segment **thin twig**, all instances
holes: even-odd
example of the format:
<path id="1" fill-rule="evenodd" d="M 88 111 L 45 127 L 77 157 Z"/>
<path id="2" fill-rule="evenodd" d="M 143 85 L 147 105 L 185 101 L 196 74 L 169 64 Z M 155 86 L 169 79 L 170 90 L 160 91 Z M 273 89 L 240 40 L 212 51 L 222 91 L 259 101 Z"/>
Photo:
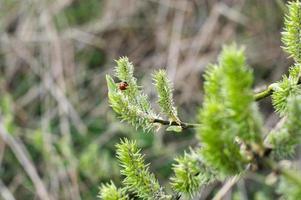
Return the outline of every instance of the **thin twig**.
<path id="1" fill-rule="evenodd" d="M 190 123 L 182 122 L 179 124 L 178 122 L 165 120 L 159 119 L 154 119 L 153 118 L 152 123 L 158 123 L 164 125 L 180 126 L 184 129 L 192 128 L 196 128 L 200 126 L 200 124 L 194 124 Z"/>
<path id="2" fill-rule="evenodd" d="M 217 193 L 214 197 L 213 200 L 221 200 L 226 194 L 240 179 L 240 175 L 241 174 L 237 175 L 228 180 L 223 186 Z"/>
<path id="3" fill-rule="evenodd" d="M 254 97 L 255 101 L 259 101 L 267 97 L 272 95 L 274 91 L 272 87 L 268 87 L 268 88 L 264 90 L 257 93 L 255 93 Z"/>
<path id="4" fill-rule="evenodd" d="M 0 178 L 0 194 L 4 200 L 16 200 L 13 195 L 3 182 L 2 182 Z"/>

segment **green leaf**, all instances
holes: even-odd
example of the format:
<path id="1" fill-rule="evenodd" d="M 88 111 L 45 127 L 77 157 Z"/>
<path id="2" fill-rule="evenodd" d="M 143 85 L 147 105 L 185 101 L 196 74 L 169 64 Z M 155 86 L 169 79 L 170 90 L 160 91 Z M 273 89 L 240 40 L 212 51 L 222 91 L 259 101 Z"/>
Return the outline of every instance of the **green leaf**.
<path id="1" fill-rule="evenodd" d="M 110 75 L 106 75 L 106 79 L 109 92 L 117 91 L 117 86 L 113 79 Z"/>
<path id="2" fill-rule="evenodd" d="M 182 132 L 182 130 L 183 130 L 181 126 L 171 126 L 167 127 L 166 131 L 180 132 Z"/>

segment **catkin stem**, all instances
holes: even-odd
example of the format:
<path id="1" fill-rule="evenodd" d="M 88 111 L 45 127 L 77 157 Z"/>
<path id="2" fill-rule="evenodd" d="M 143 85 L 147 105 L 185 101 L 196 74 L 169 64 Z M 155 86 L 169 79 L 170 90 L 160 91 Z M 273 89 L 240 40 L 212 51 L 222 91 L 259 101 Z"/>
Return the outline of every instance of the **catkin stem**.
<path id="1" fill-rule="evenodd" d="M 274 91 L 272 86 L 274 83 L 270 85 L 267 88 L 267 89 L 261 91 L 254 94 L 254 99 L 255 101 L 259 101 L 263 99 L 272 95 Z M 300 78 L 297 83 L 299 86 L 301 83 L 301 78 Z"/>

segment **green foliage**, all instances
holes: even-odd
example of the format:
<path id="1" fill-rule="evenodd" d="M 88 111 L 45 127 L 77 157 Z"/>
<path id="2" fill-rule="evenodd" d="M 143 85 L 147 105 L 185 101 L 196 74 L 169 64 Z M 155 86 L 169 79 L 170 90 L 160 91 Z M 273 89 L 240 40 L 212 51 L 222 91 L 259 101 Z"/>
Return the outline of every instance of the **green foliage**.
<path id="1" fill-rule="evenodd" d="M 258 191 L 260 192 L 256 192 L 254 198 L 254 200 L 270 200 L 273 198 L 269 196 L 262 191 Z"/>
<path id="2" fill-rule="evenodd" d="M 58 28 L 65 28 L 69 26 L 80 25 L 91 22 L 91 20 L 95 19 L 96 18 L 102 13 L 102 9 L 103 5 L 101 0 L 84 0 L 86 1 L 75 0 L 68 6 L 63 11 L 63 12 L 58 13 L 55 17 L 55 21 Z"/>
<path id="3" fill-rule="evenodd" d="M 122 91 L 119 91 L 116 85 L 116 89 L 112 90 L 109 86 L 109 90 L 108 95 L 110 104 L 114 111 L 119 115 L 122 120 L 126 120 L 127 121 L 137 128 L 141 127 L 145 130 L 149 130 L 153 128 L 153 124 L 151 123 L 150 122 L 149 116 L 142 111 L 137 105 L 132 105 L 132 102 L 122 94 Z M 107 80 L 108 84 L 112 85 L 115 84 L 113 80 L 110 76 L 107 76 Z"/>
<path id="4" fill-rule="evenodd" d="M 179 193 L 187 197 L 187 198 L 191 198 L 199 191 L 201 186 L 205 185 L 211 182 L 216 178 L 213 172 L 205 166 L 198 153 L 191 149 L 189 153 L 185 152 L 184 155 L 179 157 L 175 159 L 176 163 L 172 166 L 175 174 L 171 179 L 171 184 L 174 190 Z"/>
<path id="5" fill-rule="evenodd" d="M 299 1 L 300 0 L 298 0 L 294 2 L 293 1 L 288 4 L 288 6 L 289 12 L 285 18 L 285 22 L 284 23 L 285 25 L 284 30 L 282 33 L 282 40 L 285 45 L 284 47 L 285 51 L 289 53 L 291 57 L 293 57 L 296 62 L 300 64 L 301 58 L 301 43 L 300 39 L 301 29 L 301 5 Z"/>
<path id="6" fill-rule="evenodd" d="M 173 93 L 172 95 L 173 88 L 171 83 L 168 79 L 167 76 L 166 71 L 162 70 L 159 70 L 154 74 L 154 78 L 155 84 L 157 90 L 158 96 L 158 103 L 161 109 L 161 112 L 169 117 L 171 121 L 176 121 L 174 122 L 180 123 L 180 119 L 178 118 L 177 111 L 176 107 L 174 106 L 173 97 Z"/>
<path id="7" fill-rule="evenodd" d="M 119 160 L 121 168 L 122 166 L 121 174 L 125 176 L 123 183 L 125 185 L 125 189 L 135 194 L 142 199 L 147 199 L 152 200 L 150 199 L 166 200 L 172 197 L 165 195 L 163 190 L 159 184 L 157 180 L 153 174 L 149 172 L 148 165 L 144 164 L 144 157 L 140 154 L 140 150 L 137 146 L 135 142 L 125 139 L 120 142 L 121 143 L 116 145 L 117 149 L 117 157 Z"/>
<path id="8" fill-rule="evenodd" d="M 137 85 L 137 81 L 134 75 L 134 66 L 125 56 L 116 61 L 117 65 L 115 68 L 115 76 L 122 82 L 118 84 L 126 84 L 126 87 L 121 88 L 116 84 L 111 76 L 107 75 L 106 80 L 107 78 L 108 92 L 109 102 L 114 111 L 118 114 L 121 119 L 127 121 L 131 124 L 137 128 L 140 127 L 144 129 L 142 130 L 149 131 L 154 128 L 154 120 L 158 119 L 162 120 L 156 115 L 152 109 L 147 97 L 140 89 L 141 87 Z M 165 71 L 160 70 L 154 74 L 154 79 L 158 94 L 158 103 L 161 108 L 162 113 L 168 116 L 170 124 L 169 125 L 168 131 L 172 131 L 181 132 L 182 128 L 180 125 L 181 122 L 177 114 L 177 111 L 174 105 L 172 91 L 172 85 L 168 79 Z M 172 126 L 172 122 L 176 122 L 179 125 L 176 127 Z"/>
<path id="9" fill-rule="evenodd" d="M 273 84 L 273 87 L 272 85 L 274 91 L 272 95 L 272 101 L 273 105 L 278 113 L 282 116 L 286 114 L 287 110 L 288 102 L 289 97 L 295 96 L 301 94 L 301 90 L 300 85 L 298 85 L 300 74 L 300 65 L 298 64 L 291 68 L 289 72 L 289 76 L 284 75 L 282 80 L 277 83 Z"/>
<path id="10" fill-rule="evenodd" d="M 43 139 L 43 134 L 42 130 L 38 129 L 37 130 L 31 131 L 30 130 L 29 139 L 31 142 L 33 147 L 38 151 L 45 154 L 46 153 L 45 151 L 45 147 Z"/>
<path id="11" fill-rule="evenodd" d="M 117 65 L 115 68 L 115 74 L 118 79 L 123 82 L 127 82 L 128 86 L 125 90 L 119 90 L 119 93 L 123 95 L 123 98 L 126 98 L 130 104 L 135 109 L 139 110 L 140 114 L 138 115 L 145 115 L 149 120 L 155 117 L 154 112 L 153 112 L 149 102 L 147 96 L 141 92 L 142 91 L 138 89 L 141 87 L 137 85 L 137 82 L 135 77 L 133 76 L 134 72 L 134 67 L 132 63 L 125 57 L 123 57 L 116 61 Z"/>
<path id="12" fill-rule="evenodd" d="M 98 197 L 102 200 L 125 200 L 129 199 L 128 197 L 122 190 L 117 188 L 113 182 L 111 181 L 110 183 L 106 184 L 102 184 L 100 188 L 99 196 Z"/>
<path id="13" fill-rule="evenodd" d="M 85 148 L 83 150 L 80 154 L 78 160 L 79 160 L 78 165 L 79 170 L 87 177 L 91 180 L 95 182 L 101 177 L 109 179 L 112 175 L 120 173 L 119 172 L 119 170 L 118 165 L 116 161 L 111 159 L 111 154 L 105 149 L 100 150 L 99 144 L 95 142 L 93 142 L 90 144 Z"/>
<path id="14" fill-rule="evenodd" d="M 212 167 L 220 172 L 224 175 L 232 175 L 241 172 L 249 161 L 246 157 L 240 150 L 240 145 L 236 141 L 237 139 L 241 140 L 246 144 L 256 144 L 261 145 L 261 121 L 254 103 L 251 87 L 253 82 L 251 70 L 246 66 L 244 54 L 242 49 L 239 49 L 234 45 L 228 47 L 224 47 L 219 60 L 219 65 L 210 65 L 205 75 L 205 94 L 203 107 L 200 112 L 199 117 L 201 124 L 198 135 L 203 145 L 201 151 L 204 160 Z"/>
<path id="15" fill-rule="evenodd" d="M 288 101 L 288 109 L 286 118 L 284 119 L 285 121 L 282 127 L 278 131 L 274 131 L 270 133 L 267 139 L 270 144 L 272 145 L 274 149 L 273 154 L 278 158 L 285 158 L 285 157 L 293 155 L 294 154 L 296 145 L 300 143 L 301 137 L 301 122 L 300 118 L 301 114 L 301 96 L 296 96 L 298 97 L 290 97 Z"/>
<path id="16" fill-rule="evenodd" d="M 289 71 L 289 76 L 283 76 L 283 79 L 277 83 L 272 85 L 273 90 L 272 101 L 275 108 L 278 113 L 282 116 L 286 115 L 287 110 L 287 106 L 289 97 L 294 96 L 301 94 L 301 90 L 299 85 L 298 85 L 301 73 L 300 67 L 301 55 L 301 41 L 300 37 L 301 31 L 301 5 L 299 1 L 297 1 L 288 3 L 288 8 L 289 12 L 285 19 L 285 24 L 284 31 L 282 34 L 282 40 L 285 45 L 284 49 L 289 53 L 291 57 L 293 57 L 296 63 Z"/>
<path id="17" fill-rule="evenodd" d="M 283 79 L 277 83 L 272 85 L 273 89 L 272 100 L 273 105 L 278 113 L 283 117 L 282 121 L 285 123 L 277 130 L 273 130 L 269 135 L 266 141 L 274 147 L 273 154 L 278 159 L 289 157 L 293 155 L 295 150 L 295 146 L 299 143 L 301 135 L 300 128 L 301 128 L 300 119 L 301 110 L 300 103 L 301 103 L 300 96 L 301 92 L 300 83 L 301 68 L 300 64 L 301 58 L 301 43 L 300 39 L 301 23 L 301 5 L 299 1 L 288 3 L 289 14 L 285 17 L 285 27 L 282 36 L 282 40 L 285 45 L 284 49 L 293 57 L 296 63 L 289 71 L 289 76 L 283 76 Z"/>
<path id="18" fill-rule="evenodd" d="M 289 76 L 283 76 L 282 80 L 269 86 L 267 90 L 259 93 L 263 98 L 272 94 L 272 102 L 276 110 L 283 118 L 278 129 L 274 129 L 266 138 L 267 143 L 263 143 L 262 119 L 259 113 L 256 103 L 258 94 L 254 96 L 252 89 L 253 83 L 253 72 L 246 64 L 244 50 L 234 45 L 224 46 L 217 65 L 209 65 L 204 75 L 205 79 L 204 88 L 205 92 L 203 106 L 199 113 L 198 117 L 200 124 L 191 127 L 198 127 L 197 134 L 200 144 L 196 151 L 191 150 L 176 158 L 173 167 L 174 175 L 170 180 L 171 187 L 174 193 L 172 196 L 166 195 L 159 183 L 153 174 L 149 172 L 149 166 L 144 164 L 144 156 L 140 152 L 135 142 L 123 140 L 117 146 L 117 156 L 122 167 L 121 174 L 125 177 L 123 181 L 124 190 L 142 199 L 191 199 L 199 192 L 201 187 L 215 180 L 221 180 L 227 177 L 242 174 L 243 171 L 251 168 L 255 170 L 268 167 L 272 171 L 280 172 L 282 177 L 279 189 L 285 199 L 296 199 L 300 197 L 301 193 L 300 189 L 301 179 L 295 177 L 274 163 L 272 159 L 282 159 L 292 155 L 296 146 L 301 141 L 301 97 L 300 80 L 301 70 L 299 62 L 301 59 L 299 30 L 301 26 L 299 14 L 301 7 L 299 1 L 289 4 L 289 14 L 286 18 L 285 25 L 285 31 L 282 39 L 286 46 L 285 50 L 295 59 L 296 63 L 289 71 Z M 167 131 L 182 131 L 184 122 L 180 121 L 173 100 L 173 87 L 164 70 L 157 71 L 153 77 L 158 94 L 158 103 L 161 109 L 161 113 L 168 117 L 169 121 L 162 120 L 154 114 L 146 97 L 140 90 L 134 75 L 134 68 L 127 58 L 122 58 L 117 61 L 115 73 L 122 83 L 127 83 L 128 88 L 120 89 L 111 77 L 107 75 L 107 80 L 109 91 L 109 100 L 112 107 L 122 118 L 137 127 L 141 127 L 147 130 L 152 129 L 154 122 L 168 125 Z M 257 199 L 268 199 L 266 192 L 255 191 L 253 197 Z M 243 194 L 237 190 L 232 197 L 238 200 Z"/>

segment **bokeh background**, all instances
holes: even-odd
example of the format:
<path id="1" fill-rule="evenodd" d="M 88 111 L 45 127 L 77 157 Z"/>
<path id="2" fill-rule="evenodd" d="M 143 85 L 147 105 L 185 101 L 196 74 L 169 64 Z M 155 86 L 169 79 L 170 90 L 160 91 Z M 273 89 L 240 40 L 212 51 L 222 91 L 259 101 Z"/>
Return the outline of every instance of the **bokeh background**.
<path id="1" fill-rule="evenodd" d="M 285 1 L 278 0 L 48 0 L 0 0 L 0 169 L 0 199 L 9 200 L 20 199 L 24 200 L 39 199 L 96 199 L 100 183 L 107 182 L 111 179 L 119 186 L 120 180 L 119 168 L 115 156 L 115 145 L 123 137 L 135 139 L 146 155 L 146 160 L 151 163 L 151 168 L 164 186 L 172 174 L 171 168 L 172 160 L 176 155 L 182 154 L 185 149 L 196 144 L 193 129 L 179 134 L 167 133 L 162 130 L 157 133 L 145 133 L 120 122 L 108 105 L 105 74 L 112 74 L 115 59 L 126 55 L 134 63 L 137 77 L 151 101 L 156 102 L 151 73 L 157 68 L 165 68 L 175 87 L 175 99 L 181 118 L 189 122 L 195 122 L 196 113 L 202 102 L 202 75 L 208 63 L 214 63 L 223 45 L 235 42 L 245 47 L 249 65 L 254 69 L 256 83 L 253 88 L 258 88 L 280 79 L 292 62 L 282 50 L 280 38 L 285 10 Z M 267 131 L 276 123 L 277 117 L 272 112 L 270 100 L 261 101 L 261 109 L 266 120 Z M 240 193 L 238 199 L 254 199 L 247 182 L 243 182 L 238 185 Z M 219 183 L 206 189 L 208 196 Z M 227 195 L 228 200 L 234 196 Z"/>

